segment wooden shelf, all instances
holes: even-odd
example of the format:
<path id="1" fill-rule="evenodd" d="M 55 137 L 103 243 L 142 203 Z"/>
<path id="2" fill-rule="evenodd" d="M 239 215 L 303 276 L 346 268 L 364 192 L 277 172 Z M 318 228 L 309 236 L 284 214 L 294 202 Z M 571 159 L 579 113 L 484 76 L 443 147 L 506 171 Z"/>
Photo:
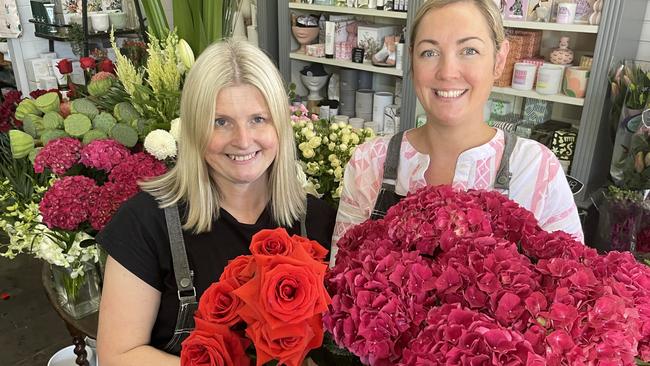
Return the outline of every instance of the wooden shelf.
<path id="1" fill-rule="evenodd" d="M 342 7 L 323 5 L 318 5 L 289 2 L 289 9 L 313 11 L 316 12 L 337 13 L 368 16 L 401 19 L 407 19 L 407 13 L 388 10 L 381 10 L 350 7 Z"/>
<path id="2" fill-rule="evenodd" d="M 289 54 L 291 59 L 296 60 L 311 62 L 345 68 L 354 69 L 395 76 L 402 77 L 403 74 L 403 70 L 398 70 L 394 67 L 379 67 L 375 66 L 370 63 L 357 63 L 350 61 L 320 57 L 315 57 L 293 52 Z"/>
<path id="3" fill-rule="evenodd" d="M 584 106 L 584 98 L 579 98 L 571 97 L 561 94 L 550 95 L 540 94 L 533 90 L 526 91 L 514 89 L 509 87 L 500 87 L 492 86 L 492 93 L 497 93 L 516 96 L 521 97 L 531 98 L 550 101 L 565 104 L 580 106 Z"/>
<path id="4" fill-rule="evenodd" d="M 503 22 L 505 27 L 516 28 L 553 31 L 580 33 L 589 33 L 596 34 L 598 31 L 598 25 L 578 24 L 563 24 L 548 22 L 512 21 L 514 20 L 504 20 Z"/>

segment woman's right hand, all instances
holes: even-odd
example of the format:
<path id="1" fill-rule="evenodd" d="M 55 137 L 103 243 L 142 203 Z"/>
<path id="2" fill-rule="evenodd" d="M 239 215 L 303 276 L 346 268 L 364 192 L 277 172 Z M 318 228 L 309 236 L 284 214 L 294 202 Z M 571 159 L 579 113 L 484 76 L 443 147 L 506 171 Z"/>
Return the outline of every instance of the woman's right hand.
<path id="1" fill-rule="evenodd" d="M 149 346 L 151 332 L 156 319 L 160 303 L 160 292 L 146 283 L 130 272 L 119 263 L 109 256 L 107 260 L 102 291 L 102 297 L 100 306 L 97 348 L 99 364 L 103 366 L 121 366 L 172 365 L 177 366 L 181 363 L 179 358 Z"/>

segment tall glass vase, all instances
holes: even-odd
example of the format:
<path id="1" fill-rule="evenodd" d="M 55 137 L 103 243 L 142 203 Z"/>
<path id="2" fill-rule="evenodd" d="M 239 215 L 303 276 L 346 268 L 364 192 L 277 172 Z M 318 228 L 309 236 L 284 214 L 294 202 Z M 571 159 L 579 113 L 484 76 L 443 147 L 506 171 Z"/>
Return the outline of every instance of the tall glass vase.
<path id="1" fill-rule="evenodd" d="M 54 265 L 51 265 L 52 274 L 58 303 L 69 315 L 76 319 L 80 319 L 99 310 L 100 295 L 99 278 L 96 267 L 93 263 L 84 262 L 83 269 L 80 274 L 73 273 L 73 269 Z"/>

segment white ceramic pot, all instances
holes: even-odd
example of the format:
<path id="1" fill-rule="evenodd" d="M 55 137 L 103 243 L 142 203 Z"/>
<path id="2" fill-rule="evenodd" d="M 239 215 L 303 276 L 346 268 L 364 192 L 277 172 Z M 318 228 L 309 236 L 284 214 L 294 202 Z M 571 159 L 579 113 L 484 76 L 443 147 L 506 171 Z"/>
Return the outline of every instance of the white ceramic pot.
<path id="1" fill-rule="evenodd" d="M 114 29 L 117 30 L 125 29 L 126 28 L 127 16 L 125 13 L 121 12 L 111 12 L 113 13 L 109 13 L 109 16 L 110 22 Z"/>
<path id="2" fill-rule="evenodd" d="M 110 23 L 108 14 L 104 13 L 95 13 L 90 15 L 90 19 L 92 24 L 92 26 L 95 32 L 107 32 L 109 29 Z"/>

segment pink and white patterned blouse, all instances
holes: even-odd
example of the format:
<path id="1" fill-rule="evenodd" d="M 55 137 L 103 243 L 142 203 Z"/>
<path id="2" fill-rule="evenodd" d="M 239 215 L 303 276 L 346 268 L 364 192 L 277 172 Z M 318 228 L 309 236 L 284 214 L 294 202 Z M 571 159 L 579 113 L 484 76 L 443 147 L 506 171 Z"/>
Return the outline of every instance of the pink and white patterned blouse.
<path id="1" fill-rule="evenodd" d="M 518 138 L 509 162 L 512 175 L 508 197 L 534 213 L 541 227 L 547 231 L 563 230 L 583 242 L 583 234 L 576 206 L 565 176 L 558 160 L 552 152 L 542 144 L 530 139 Z M 370 217 L 382 183 L 384 163 L 390 137 L 381 137 L 358 146 L 345 169 L 343 188 L 339 205 L 333 237 L 331 258 L 333 263 L 338 248 L 335 244 L 349 228 L 366 220 Z M 456 189 L 493 189 L 500 161 L 504 151 L 505 143 L 503 131 L 497 129 L 495 136 L 487 143 L 463 152 L 458 158 L 452 185 Z M 416 151 L 404 134 L 401 145 L 401 153 L 395 190 L 398 195 L 405 195 L 426 185 L 424 174 L 429 164 L 429 156 Z"/>

